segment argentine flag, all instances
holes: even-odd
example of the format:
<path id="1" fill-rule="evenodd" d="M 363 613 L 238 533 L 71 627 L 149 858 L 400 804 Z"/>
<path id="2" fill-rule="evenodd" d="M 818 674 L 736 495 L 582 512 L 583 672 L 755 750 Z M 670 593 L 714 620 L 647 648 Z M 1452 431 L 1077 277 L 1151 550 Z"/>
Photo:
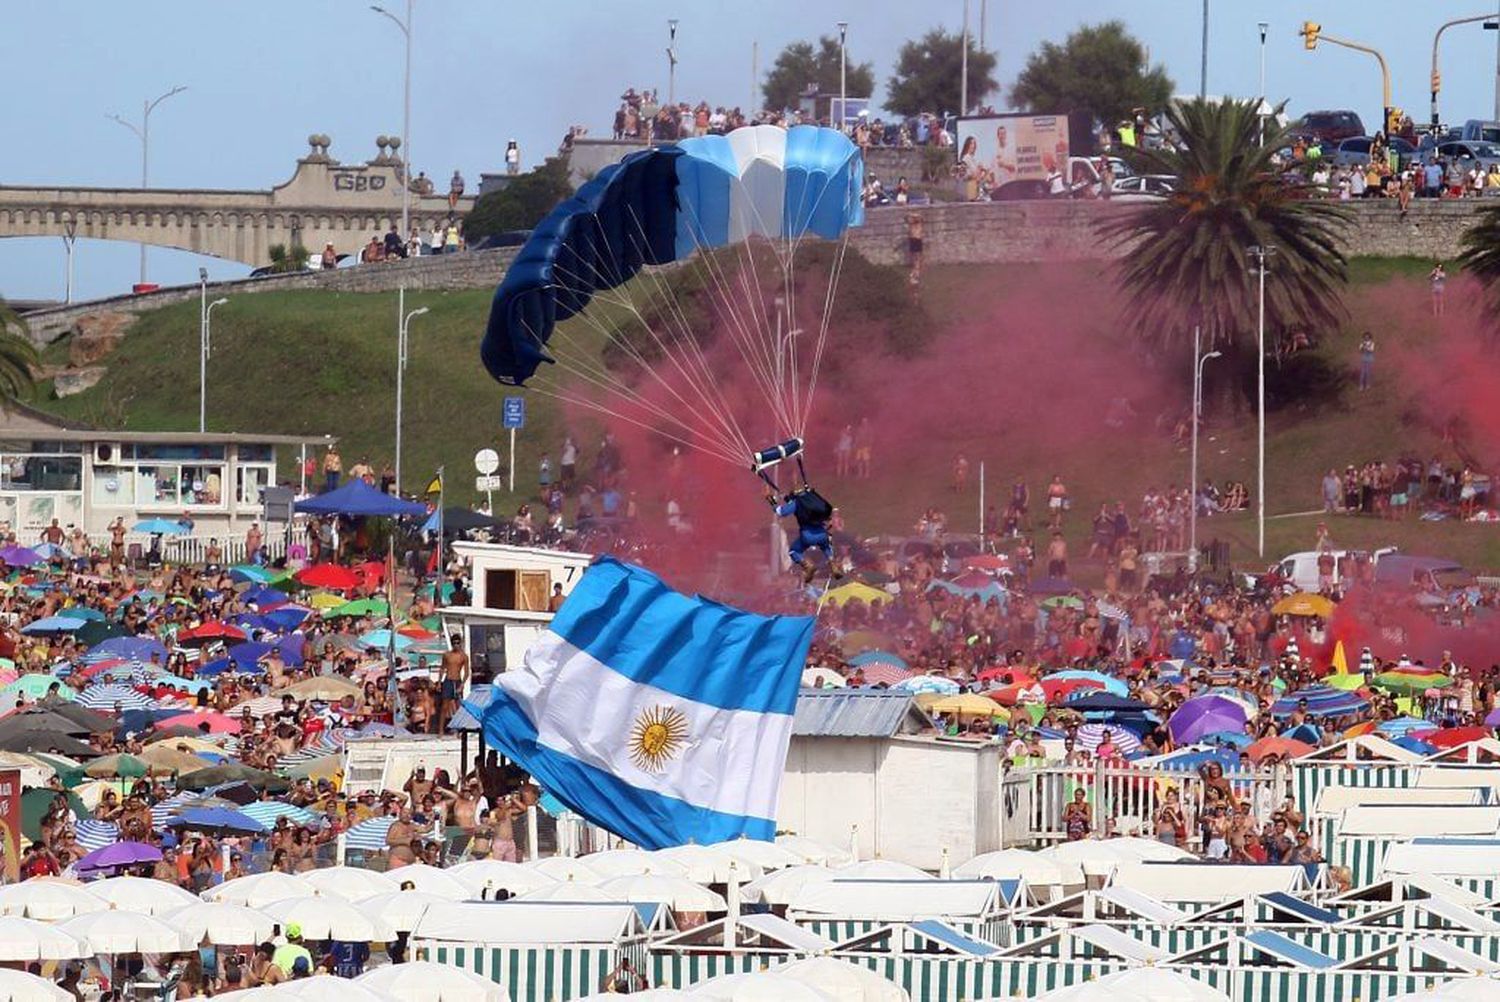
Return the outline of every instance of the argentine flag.
<path id="1" fill-rule="evenodd" d="M 774 837 L 776 806 L 801 675 L 815 625 L 811 617 L 765 617 L 675 592 L 649 571 L 601 556 L 586 572 L 548 628 L 527 652 L 523 668 L 497 676 L 492 702 L 482 712 L 484 739 L 516 762 L 568 808 L 646 849 L 696 842 L 704 845 L 740 836 L 769 840 Z"/>

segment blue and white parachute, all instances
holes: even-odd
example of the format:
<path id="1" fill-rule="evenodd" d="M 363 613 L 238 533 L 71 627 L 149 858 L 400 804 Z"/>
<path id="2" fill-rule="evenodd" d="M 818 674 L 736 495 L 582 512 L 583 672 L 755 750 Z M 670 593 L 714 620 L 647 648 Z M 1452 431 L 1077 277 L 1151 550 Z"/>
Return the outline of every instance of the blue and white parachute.
<path id="1" fill-rule="evenodd" d="M 651 324 L 632 297 L 647 293 L 670 299 L 670 285 L 658 275 L 631 285 L 643 268 L 680 263 L 704 268 L 705 286 L 715 292 L 721 327 L 733 340 L 775 418 L 767 431 L 779 438 L 802 435 L 827 331 L 831 287 L 820 303 L 823 315 L 810 318 L 794 309 L 796 251 L 805 238 L 837 241 L 840 262 L 846 230 L 863 222 L 863 163 L 858 149 L 841 131 L 813 126 L 781 127 L 759 125 L 637 152 L 604 169 L 546 217 L 531 234 L 495 294 L 480 355 L 497 382 L 525 386 L 546 362 L 574 371 L 581 381 L 566 392 L 550 384 L 545 389 L 650 427 L 708 451 L 744 461 L 748 442 L 715 386 L 701 345 L 677 310 L 665 309 L 645 340 L 654 350 L 642 351 L 642 338 L 625 338 L 621 323 Z M 563 344 L 557 324 L 581 313 L 592 330 L 617 346 L 616 353 L 664 385 L 688 411 L 651 404 L 640 391 L 639 381 L 601 367 L 596 347 Z M 743 276 L 756 268 L 751 244 L 772 249 L 775 273 L 749 285 Z M 597 315 L 589 307 L 598 297 L 620 308 Z M 729 260 L 711 261 L 703 252 L 729 247 Z"/>

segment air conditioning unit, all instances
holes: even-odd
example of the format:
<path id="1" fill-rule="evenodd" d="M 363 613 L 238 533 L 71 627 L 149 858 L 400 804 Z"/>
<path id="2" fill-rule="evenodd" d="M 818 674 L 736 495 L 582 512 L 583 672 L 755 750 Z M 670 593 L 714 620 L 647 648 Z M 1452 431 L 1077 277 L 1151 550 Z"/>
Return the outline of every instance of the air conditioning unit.
<path id="1" fill-rule="evenodd" d="M 118 463 L 123 454 L 122 447 L 117 443 L 98 442 L 94 446 L 94 462 L 98 464 L 111 465 Z"/>

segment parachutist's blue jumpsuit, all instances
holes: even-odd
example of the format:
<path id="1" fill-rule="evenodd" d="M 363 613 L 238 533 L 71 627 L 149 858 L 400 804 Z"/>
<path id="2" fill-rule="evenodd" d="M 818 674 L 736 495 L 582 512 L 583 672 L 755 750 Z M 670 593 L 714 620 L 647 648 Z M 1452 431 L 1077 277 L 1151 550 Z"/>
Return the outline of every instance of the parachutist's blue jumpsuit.
<path id="1" fill-rule="evenodd" d="M 828 561 L 832 561 L 832 550 L 830 537 L 827 528 L 827 518 L 815 517 L 800 499 L 800 494 L 794 494 L 774 509 L 778 516 L 795 516 L 799 527 L 798 535 L 789 548 L 790 559 L 795 563 L 802 564 L 804 553 L 809 549 L 821 549 Z"/>

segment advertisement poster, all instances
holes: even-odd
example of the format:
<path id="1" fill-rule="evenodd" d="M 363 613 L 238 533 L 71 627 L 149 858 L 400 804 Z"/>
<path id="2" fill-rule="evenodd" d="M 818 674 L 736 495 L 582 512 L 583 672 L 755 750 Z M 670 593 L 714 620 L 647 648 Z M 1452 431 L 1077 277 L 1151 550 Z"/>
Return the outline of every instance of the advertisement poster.
<path id="1" fill-rule="evenodd" d="M 3 827 L 3 844 L 5 883 L 16 883 L 19 879 L 20 850 L 19 845 L 22 821 L 21 802 L 22 785 L 20 770 L 0 770 L 0 823 Z"/>
<path id="2" fill-rule="evenodd" d="M 956 145 L 961 163 L 972 156 L 976 165 L 992 175 L 994 187 L 1019 179 L 1043 180 L 1056 168 L 1066 172 L 1069 149 L 1068 117 L 1064 115 L 997 115 L 958 119 Z"/>

